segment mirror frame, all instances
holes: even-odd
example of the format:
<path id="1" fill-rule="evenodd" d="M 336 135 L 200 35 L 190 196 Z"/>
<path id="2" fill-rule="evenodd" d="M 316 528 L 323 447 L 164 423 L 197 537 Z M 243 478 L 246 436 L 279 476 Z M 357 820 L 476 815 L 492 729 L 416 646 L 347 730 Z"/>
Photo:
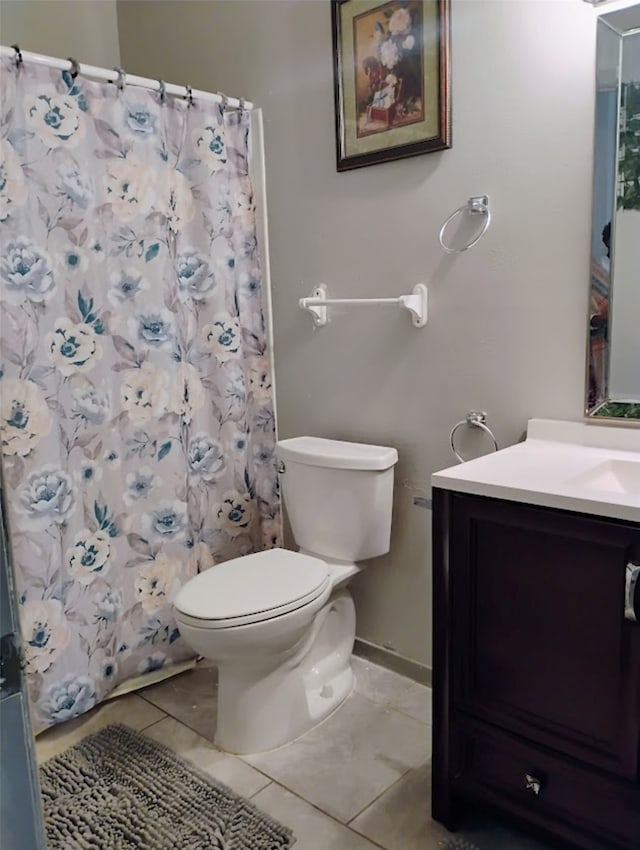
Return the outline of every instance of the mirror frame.
<path id="1" fill-rule="evenodd" d="M 611 321 L 612 311 L 608 309 L 604 348 L 606 355 L 606 371 L 603 381 L 604 397 L 590 404 L 592 354 L 593 350 L 591 337 L 593 316 L 592 299 L 594 288 L 592 248 L 590 244 L 589 305 L 587 318 L 586 365 L 584 398 L 585 402 L 584 415 L 591 422 L 595 423 L 640 426 L 640 400 L 620 400 L 609 396 L 611 332 Z M 626 8 L 599 15 L 597 21 L 596 69 L 595 80 L 597 97 L 600 70 L 599 61 L 606 49 L 605 42 L 614 34 L 618 36 L 620 56 L 619 69 L 621 65 L 624 37 L 640 31 L 640 3 Z M 595 226 L 596 202 L 596 173 L 598 152 L 597 126 L 597 114 L 598 104 L 596 99 L 594 129 L 594 151 L 591 240 Z M 615 180 L 617 180 L 620 137 L 621 74 L 618 73 L 617 86 L 615 164 Z M 615 254 L 615 226 L 611 246 L 611 272 L 607 297 L 609 305 L 613 302 Z M 612 213 L 612 220 L 618 208 L 614 189 L 614 206 Z"/>

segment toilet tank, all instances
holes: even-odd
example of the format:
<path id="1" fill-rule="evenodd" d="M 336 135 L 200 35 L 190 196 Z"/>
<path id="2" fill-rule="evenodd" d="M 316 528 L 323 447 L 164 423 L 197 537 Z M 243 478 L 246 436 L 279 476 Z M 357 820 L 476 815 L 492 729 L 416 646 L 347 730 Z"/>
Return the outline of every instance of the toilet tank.
<path id="1" fill-rule="evenodd" d="M 397 450 L 393 448 L 304 436 L 280 441 L 276 449 L 278 458 L 285 467 L 280 479 L 284 500 L 296 543 L 302 549 L 323 558 L 347 561 L 356 561 L 376 557 L 389 551 L 392 509 L 394 465 L 397 461 Z"/>

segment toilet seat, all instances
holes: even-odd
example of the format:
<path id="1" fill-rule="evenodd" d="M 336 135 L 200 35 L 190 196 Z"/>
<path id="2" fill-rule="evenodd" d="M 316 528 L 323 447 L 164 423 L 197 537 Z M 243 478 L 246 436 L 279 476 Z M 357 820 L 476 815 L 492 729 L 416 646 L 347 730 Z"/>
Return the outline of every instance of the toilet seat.
<path id="1" fill-rule="evenodd" d="M 327 564 L 318 558 L 277 548 L 234 559 L 208 569 L 188 581 L 179 592 L 174 602 L 175 610 L 184 621 L 201 628 L 220 629 L 255 623 L 285 614 L 310 604 L 326 591 L 330 583 L 330 574 Z"/>

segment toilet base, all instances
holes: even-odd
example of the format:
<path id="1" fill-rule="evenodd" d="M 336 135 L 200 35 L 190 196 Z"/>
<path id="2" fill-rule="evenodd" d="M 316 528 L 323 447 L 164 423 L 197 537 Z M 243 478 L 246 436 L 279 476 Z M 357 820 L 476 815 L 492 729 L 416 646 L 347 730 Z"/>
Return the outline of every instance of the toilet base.
<path id="1" fill-rule="evenodd" d="M 339 707 L 352 690 L 353 684 L 351 657 L 355 635 L 355 608 L 348 590 L 342 589 L 335 592 L 315 616 L 310 628 L 286 656 L 269 659 L 259 655 L 241 660 L 236 657 L 230 662 L 220 661 L 218 673 L 218 719 L 215 742 L 220 749 L 237 754 L 257 753 L 284 745 L 303 735 Z"/>

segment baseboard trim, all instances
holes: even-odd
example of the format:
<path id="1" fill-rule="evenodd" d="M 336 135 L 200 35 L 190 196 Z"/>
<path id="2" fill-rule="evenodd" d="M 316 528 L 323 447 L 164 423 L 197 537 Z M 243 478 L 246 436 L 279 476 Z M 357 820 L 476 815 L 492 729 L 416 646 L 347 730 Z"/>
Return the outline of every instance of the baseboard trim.
<path id="1" fill-rule="evenodd" d="M 412 679 L 421 684 L 432 687 L 432 669 L 428 666 L 407 658 L 393 651 L 357 637 L 354 644 L 354 654 L 365 659 Z"/>

